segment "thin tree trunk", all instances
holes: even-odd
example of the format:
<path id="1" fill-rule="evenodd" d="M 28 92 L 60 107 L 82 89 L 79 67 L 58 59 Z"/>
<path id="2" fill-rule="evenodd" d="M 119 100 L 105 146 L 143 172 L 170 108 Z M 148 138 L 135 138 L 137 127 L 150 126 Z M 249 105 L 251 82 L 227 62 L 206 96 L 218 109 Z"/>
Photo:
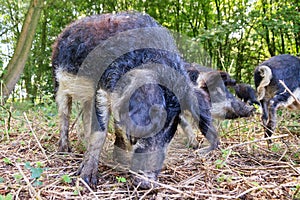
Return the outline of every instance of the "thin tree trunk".
<path id="1" fill-rule="evenodd" d="M 285 46 L 284 33 L 281 28 L 280 30 L 281 44 L 281 52 L 279 53 L 284 54 L 285 52 Z"/>
<path id="2" fill-rule="evenodd" d="M 294 28 L 294 36 L 295 40 L 296 52 L 298 55 L 300 52 L 300 33 L 299 31 L 295 31 L 298 29 L 296 28 L 300 26 L 300 22 L 299 21 L 295 21 Z M 299 15 L 300 13 L 300 4 L 298 0 L 296 0 L 294 3 L 296 4 L 294 5 Z"/>
<path id="3" fill-rule="evenodd" d="M 272 52 L 271 43 L 270 39 L 269 30 L 267 25 L 262 24 L 262 26 L 265 30 L 265 34 L 264 38 L 265 38 L 268 50 L 271 56 L 274 56 L 274 52 Z M 267 16 L 267 12 L 266 8 L 267 2 L 263 1 L 262 2 L 263 15 L 264 17 L 265 15 L 267 21 L 268 20 L 270 19 L 267 17 L 266 16 Z"/>
<path id="4" fill-rule="evenodd" d="M 6 101 L 13 90 L 20 77 L 21 73 L 22 73 L 31 48 L 34 37 L 40 16 L 44 1 L 45 0 L 31 0 L 31 2 L 23 24 L 22 30 L 15 49 L 13 56 L 8 64 L 7 69 L 8 69 L 7 73 L 3 75 L 2 80 L 3 78 L 3 85 L 1 89 L 1 105 L 5 104 Z"/>

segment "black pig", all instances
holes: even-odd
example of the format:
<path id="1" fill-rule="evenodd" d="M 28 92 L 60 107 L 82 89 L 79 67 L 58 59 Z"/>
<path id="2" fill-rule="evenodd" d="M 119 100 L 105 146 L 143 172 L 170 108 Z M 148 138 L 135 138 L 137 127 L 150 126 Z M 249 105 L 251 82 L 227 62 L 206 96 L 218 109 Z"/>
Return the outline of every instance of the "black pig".
<path id="1" fill-rule="evenodd" d="M 255 105 L 260 105 L 260 104 L 257 99 L 256 95 L 256 91 L 248 84 L 243 83 L 239 83 L 234 86 L 233 87 L 237 96 L 241 99 L 246 103 L 249 103 L 250 105 L 257 104 Z"/>
<path id="2" fill-rule="evenodd" d="M 275 129 L 276 125 L 276 110 L 280 107 L 286 107 L 293 110 L 300 109 L 299 101 L 300 99 L 300 59 L 294 56 L 285 54 L 272 57 L 262 63 L 256 67 L 254 74 L 254 78 L 256 89 L 257 89 L 258 99 L 261 103 L 263 113 L 262 114 L 262 120 L 265 130 L 265 136 L 270 137 L 273 133 Z M 294 95 L 298 100 L 297 102 L 294 98 L 279 81 L 281 80 Z"/>

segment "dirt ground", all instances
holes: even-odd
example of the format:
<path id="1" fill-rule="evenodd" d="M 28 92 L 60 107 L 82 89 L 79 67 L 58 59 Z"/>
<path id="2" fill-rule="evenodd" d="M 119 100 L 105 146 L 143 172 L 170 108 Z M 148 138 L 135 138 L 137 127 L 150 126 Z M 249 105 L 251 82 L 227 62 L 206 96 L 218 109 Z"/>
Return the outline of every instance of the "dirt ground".
<path id="1" fill-rule="evenodd" d="M 300 113 L 293 113 L 282 111 L 278 119 L 278 126 L 272 144 L 268 145 L 263 136 L 263 131 L 258 114 L 252 117 L 244 119 L 219 121 L 216 125 L 220 133 L 221 143 L 220 149 L 205 155 L 201 155 L 198 150 L 194 150 L 186 146 L 186 138 L 182 133 L 178 132 L 170 145 L 163 168 L 156 183 L 157 187 L 146 190 L 136 187 L 132 183 L 133 172 L 126 170 L 120 170 L 110 162 L 111 151 L 113 146 L 113 135 L 109 134 L 99 165 L 99 184 L 96 190 L 92 190 L 75 174 L 82 160 L 84 147 L 78 138 L 75 127 L 70 135 L 73 153 L 65 154 L 57 154 L 57 142 L 59 138 L 56 116 L 52 116 L 42 109 L 34 112 L 30 111 L 13 114 L 11 120 L 1 117 L 0 133 L 0 199 L 246 199 L 300 199 L 300 118 Z M 201 145 L 205 147 L 206 143 L 199 131 L 195 130 Z"/>

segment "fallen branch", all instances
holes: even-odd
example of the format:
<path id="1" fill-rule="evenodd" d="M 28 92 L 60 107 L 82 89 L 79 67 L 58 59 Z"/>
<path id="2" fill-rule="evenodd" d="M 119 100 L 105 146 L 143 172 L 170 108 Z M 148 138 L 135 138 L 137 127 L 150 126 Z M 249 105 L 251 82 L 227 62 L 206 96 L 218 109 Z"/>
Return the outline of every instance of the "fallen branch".
<path id="1" fill-rule="evenodd" d="M 244 143 L 234 145 L 226 148 L 225 150 L 229 150 L 234 148 L 246 145 L 253 143 L 255 143 L 268 140 L 273 139 L 281 138 L 286 137 L 290 136 L 288 135 L 290 134 L 283 134 L 285 135 L 275 136 L 269 137 L 256 140 L 244 142 Z"/>
<path id="2" fill-rule="evenodd" d="M 275 188 L 278 186 L 274 185 L 267 185 L 263 186 L 259 186 L 251 188 L 243 192 L 237 196 L 236 195 L 235 199 L 239 199 L 245 195 L 246 194 L 252 191 L 256 190 L 267 189 Z"/>
<path id="3" fill-rule="evenodd" d="M 286 90 L 286 92 L 287 90 L 299 105 L 300 105 L 300 101 L 298 99 L 291 91 L 285 84 L 282 80 L 279 80 L 279 83 L 283 85 L 283 86 Z"/>
<path id="4" fill-rule="evenodd" d="M 266 167 L 259 167 L 253 168 L 243 167 L 239 169 L 242 170 L 262 170 L 260 171 L 272 170 L 285 169 L 292 168 L 294 170 L 292 166 L 291 168 L 291 165 L 287 163 L 282 163 L 285 165 L 281 165 Z M 298 164 L 296 167 L 299 167 Z"/>
<path id="5" fill-rule="evenodd" d="M 292 168 L 298 175 L 300 175 L 300 171 L 293 166 L 292 164 L 288 163 L 287 162 L 288 167 L 289 165 L 291 169 Z"/>
<path id="6" fill-rule="evenodd" d="M 198 197 L 194 195 L 209 197 L 218 198 L 228 199 L 232 199 L 234 198 L 233 196 L 219 195 L 205 193 L 201 193 L 195 192 L 193 190 L 192 194 L 189 193 L 178 189 L 170 185 L 165 184 L 161 183 L 158 182 L 150 179 L 131 170 L 129 170 L 129 172 L 135 175 L 148 181 L 164 188 L 178 193 L 184 195 L 183 198 L 188 197 L 193 198 L 193 199 Z"/>
<path id="7" fill-rule="evenodd" d="M 82 182 L 89 191 L 92 195 L 93 193 L 93 196 L 96 197 L 94 198 L 98 200 L 98 198 L 94 191 L 90 188 L 90 187 L 83 179 L 79 177 L 79 181 Z"/>
<path id="8" fill-rule="evenodd" d="M 30 122 L 29 121 L 25 112 L 23 113 L 29 127 L 31 131 L 31 132 L 33 135 L 38 144 L 38 145 L 46 159 L 48 163 L 48 164 L 52 164 L 51 163 L 45 151 L 40 142 L 33 129 L 31 126 Z"/>
<path id="9" fill-rule="evenodd" d="M 129 172 L 140 178 L 142 178 L 154 184 L 162 187 L 173 191 L 183 195 L 186 196 L 190 197 L 191 198 L 195 198 L 195 196 L 193 196 L 187 193 L 176 188 L 169 185 L 164 184 L 160 183 L 157 181 L 152 180 L 147 177 L 137 173 L 131 170 L 129 170 Z"/>

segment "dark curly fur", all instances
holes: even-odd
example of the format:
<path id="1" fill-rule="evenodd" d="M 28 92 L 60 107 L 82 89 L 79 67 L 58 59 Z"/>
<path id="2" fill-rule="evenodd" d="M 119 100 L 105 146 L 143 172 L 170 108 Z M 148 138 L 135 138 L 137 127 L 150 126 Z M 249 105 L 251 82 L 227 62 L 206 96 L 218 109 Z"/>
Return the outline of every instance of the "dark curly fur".
<path id="1" fill-rule="evenodd" d="M 80 76 L 80 70 L 87 70 L 81 66 L 87 56 L 99 45 L 119 33 L 134 29 L 149 27 L 161 27 L 155 20 L 148 15 L 135 12 L 124 12 L 116 14 L 108 14 L 86 17 L 71 24 L 61 33 L 53 46 L 52 62 L 54 75 L 56 82 L 56 98 L 58 105 L 61 125 L 60 126 L 59 151 L 70 151 L 68 136 L 69 118 L 71 108 L 72 98 L 78 99 L 83 104 L 83 119 L 85 132 L 87 139 L 87 151 L 77 173 L 90 185 L 95 187 L 99 181 L 97 176 L 99 157 L 106 137 L 108 120 L 110 111 L 113 107 L 118 109 L 118 114 L 114 115 L 116 136 L 114 157 L 121 160 L 126 156 L 118 154 L 133 148 L 133 153 L 131 161 L 131 168 L 136 171 L 142 171 L 145 176 L 155 180 L 162 166 L 165 157 L 166 149 L 174 134 L 180 121 L 179 115 L 182 109 L 188 109 L 199 123 L 199 127 L 211 144 L 208 150 L 212 150 L 218 147 L 219 142 L 217 133 L 212 125 L 212 121 L 207 94 L 201 89 L 197 89 L 192 87 L 184 66 L 186 62 L 176 53 L 161 49 L 146 48 L 130 50 L 109 64 L 103 74 L 97 74 L 93 71 L 87 73 L 98 77 L 99 82 L 94 83 L 87 76 Z M 152 129 L 148 128 L 149 123 L 156 125 L 151 128 L 162 127 L 146 137 L 142 135 Z M 151 186 L 149 181 L 137 179 L 136 185 L 141 183 L 140 187 L 146 188 Z M 136 84 L 138 80 L 146 81 L 144 85 L 134 88 L 133 92 L 129 90 Z"/>
<path id="2" fill-rule="evenodd" d="M 272 135 L 275 129 L 276 125 L 276 110 L 280 107 L 286 107 L 290 109 L 300 109 L 300 106 L 291 95 L 279 81 L 282 80 L 289 89 L 297 98 L 299 103 L 300 97 L 300 59 L 294 56 L 286 54 L 274 56 L 263 62 L 255 69 L 254 76 L 255 85 L 257 89 L 258 96 L 258 100 L 260 100 L 263 112 L 262 116 L 262 120 L 265 130 L 265 136 L 268 137 Z"/>
<path id="3" fill-rule="evenodd" d="M 241 99 L 246 103 L 248 102 L 250 105 L 257 104 L 255 105 L 260 105 L 260 104 L 257 99 L 256 95 L 256 91 L 248 84 L 243 83 L 239 83 L 234 86 L 233 87 L 235 91 L 236 95 L 237 96 Z"/>

